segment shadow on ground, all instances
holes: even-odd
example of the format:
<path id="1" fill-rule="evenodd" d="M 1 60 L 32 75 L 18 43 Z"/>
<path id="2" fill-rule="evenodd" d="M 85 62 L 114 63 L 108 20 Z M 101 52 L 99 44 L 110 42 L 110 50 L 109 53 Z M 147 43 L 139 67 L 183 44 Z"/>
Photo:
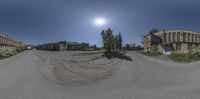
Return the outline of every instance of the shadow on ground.
<path id="1" fill-rule="evenodd" d="M 131 57 L 128 56 L 123 53 L 117 52 L 112 52 L 108 53 L 110 52 L 105 52 L 102 56 L 108 59 L 112 59 L 115 58 L 123 60 L 132 61 L 133 61 Z"/>

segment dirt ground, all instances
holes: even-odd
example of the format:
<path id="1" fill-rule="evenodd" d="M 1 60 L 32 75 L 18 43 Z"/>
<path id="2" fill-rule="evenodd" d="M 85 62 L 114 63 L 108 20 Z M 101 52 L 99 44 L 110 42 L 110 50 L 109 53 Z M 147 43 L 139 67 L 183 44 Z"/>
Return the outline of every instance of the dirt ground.
<path id="1" fill-rule="evenodd" d="M 200 62 L 190 63 L 184 64 L 161 60 L 156 59 L 141 55 L 136 52 L 127 52 L 127 55 L 130 59 L 111 58 L 101 57 L 101 54 L 82 56 L 76 55 L 83 52 L 75 51 L 58 52 L 42 51 L 26 51 L 13 57 L 1 60 L 0 61 L 0 98 L 3 99 L 200 99 Z"/>

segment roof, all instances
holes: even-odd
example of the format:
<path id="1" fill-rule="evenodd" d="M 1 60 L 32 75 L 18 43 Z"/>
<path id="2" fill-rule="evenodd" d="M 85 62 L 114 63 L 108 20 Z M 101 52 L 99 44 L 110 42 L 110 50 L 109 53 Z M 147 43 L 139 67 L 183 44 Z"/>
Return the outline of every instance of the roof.
<path id="1" fill-rule="evenodd" d="M 9 37 L 5 35 L 6 34 L 0 33 L 0 36 Z"/>
<path id="2" fill-rule="evenodd" d="M 200 32 L 195 32 L 191 30 L 181 29 L 171 29 L 167 30 L 160 30 L 157 32 L 156 32 L 152 34 L 158 33 L 164 31 L 187 31 L 196 33 L 200 33 Z M 152 35 L 148 33 L 148 34 L 143 37 L 145 37 L 150 36 L 148 35 Z"/>

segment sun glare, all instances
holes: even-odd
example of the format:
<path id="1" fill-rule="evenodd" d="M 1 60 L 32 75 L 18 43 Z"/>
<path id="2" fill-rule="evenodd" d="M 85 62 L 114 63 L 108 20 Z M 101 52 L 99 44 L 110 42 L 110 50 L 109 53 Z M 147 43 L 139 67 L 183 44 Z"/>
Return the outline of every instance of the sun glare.
<path id="1" fill-rule="evenodd" d="M 104 18 L 98 18 L 94 19 L 93 23 L 98 26 L 102 26 L 107 24 L 107 20 Z"/>

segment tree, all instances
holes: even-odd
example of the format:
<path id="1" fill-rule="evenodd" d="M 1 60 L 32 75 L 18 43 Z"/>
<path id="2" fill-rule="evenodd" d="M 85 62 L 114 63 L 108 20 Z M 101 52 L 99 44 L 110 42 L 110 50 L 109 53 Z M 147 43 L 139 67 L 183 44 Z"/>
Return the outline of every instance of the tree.
<path id="1" fill-rule="evenodd" d="M 111 29 L 109 27 L 107 30 L 103 30 L 101 33 L 101 34 L 103 41 L 104 49 L 109 52 L 111 52 L 112 49 L 113 51 L 114 47 L 114 42 L 115 40 Z"/>
<path id="2" fill-rule="evenodd" d="M 125 44 L 125 48 L 126 50 L 130 50 L 130 48 L 129 44 Z"/>
<path id="3" fill-rule="evenodd" d="M 117 35 L 115 35 L 115 50 L 119 50 L 119 36 Z"/>
<path id="4" fill-rule="evenodd" d="M 122 45 L 122 37 L 120 32 L 118 35 L 113 35 L 113 31 L 109 28 L 107 30 L 103 30 L 101 33 L 102 38 L 103 42 L 103 46 L 105 50 L 109 52 L 119 50 L 121 51 L 123 46 Z"/>
<path id="5" fill-rule="evenodd" d="M 155 29 L 155 28 L 151 30 L 150 29 L 149 34 L 152 34 L 158 32 L 158 29 Z"/>
<path id="6" fill-rule="evenodd" d="M 118 36 L 119 36 L 119 49 L 121 52 L 122 48 L 122 37 L 120 32 Z"/>

